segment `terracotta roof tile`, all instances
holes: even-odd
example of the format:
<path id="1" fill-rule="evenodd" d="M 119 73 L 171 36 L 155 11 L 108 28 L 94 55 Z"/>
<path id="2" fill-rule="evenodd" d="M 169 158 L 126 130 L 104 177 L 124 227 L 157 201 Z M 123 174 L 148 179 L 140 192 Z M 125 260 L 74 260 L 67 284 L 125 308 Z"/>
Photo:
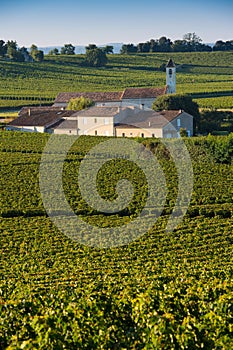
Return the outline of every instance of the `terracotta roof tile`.
<path id="1" fill-rule="evenodd" d="M 47 126 L 52 124 L 60 120 L 64 117 L 68 117 L 75 113 L 73 111 L 61 110 L 60 108 L 48 107 L 24 107 L 20 110 L 19 115 L 19 117 L 14 120 L 7 125 L 18 126 Z"/>
<path id="2" fill-rule="evenodd" d="M 127 88 L 123 91 L 107 92 L 62 92 L 58 94 L 54 102 L 55 103 L 68 103 L 71 98 L 77 98 L 82 96 L 86 98 L 90 98 L 93 102 L 115 102 L 123 100 L 121 99 L 140 98 L 155 98 L 166 93 L 166 87 L 160 88 L 156 88 L 150 87 L 152 88 Z"/>
<path id="3" fill-rule="evenodd" d="M 95 102 L 114 101 L 120 101 L 120 99 L 122 92 L 63 92 L 58 94 L 54 102 L 55 103 L 67 103 L 69 102 L 71 98 L 77 98 L 82 96 L 86 98 L 90 98 L 91 100 Z"/>
<path id="4" fill-rule="evenodd" d="M 161 95 L 164 95 L 166 90 L 166 88 L 155 88 L 151 87 L 153 88 L 126 88 L 123 93 L 121 97 L 122 99 L 141 98 L 155 98 Z"/>

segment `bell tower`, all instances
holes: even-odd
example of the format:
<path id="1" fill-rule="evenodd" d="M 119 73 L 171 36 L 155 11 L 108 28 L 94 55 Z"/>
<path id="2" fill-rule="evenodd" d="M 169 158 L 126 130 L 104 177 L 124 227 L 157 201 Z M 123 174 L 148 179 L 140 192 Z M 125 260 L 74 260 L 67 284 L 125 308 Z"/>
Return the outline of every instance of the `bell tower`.
<path id="1" fill-rule="evenodd" d="M 176 93 L 176 67 L 172 59 L 170 58 L 166 66 L 166 78 L 167 94 Z"/>

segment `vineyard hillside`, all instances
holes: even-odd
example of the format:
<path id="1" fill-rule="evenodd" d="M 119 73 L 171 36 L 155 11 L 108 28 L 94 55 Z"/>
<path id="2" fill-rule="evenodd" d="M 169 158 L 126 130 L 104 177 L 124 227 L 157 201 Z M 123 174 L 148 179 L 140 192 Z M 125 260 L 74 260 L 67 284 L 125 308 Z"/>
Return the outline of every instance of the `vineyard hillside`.
<path id="1" fill-rule="evenodd" d="M 176 202 L 178 183 L 178 175 L 175 162 L 168 148 L 156 139 L 135 139 L 153 153 L 162 169 L 166 179 L 167 193 L 163 211 L 150 229 L 132 242 L 118 247 L 103 248 L 85 245 L 71 239 L 55 227 L 45 211 L 40 193 L 39 176 L 41 157 L 49 136 L 45 134 L 11 132 L 1 131 L 0 135 L 1 173 L 0 235 L 1 239 L 0 320 L 0 349 L 38 349 L 42 350 L 63 349 L 164 349 L 168 350 L 193 349 L 233 349 L 233 257 L 232 253 L 233 209 L 233 174 L 232 170 L 233 134 L 225 137 L 199 137 L 183 139 L 190 155 L 194 174 L 194 184 L 189 208 L 183 219 L 172 232 L 167 232 L 166 225 Z M 76 215 L 89 224 L 104 228 L 124 225 L 137 217 L 145 204 L 148 185 L 144 174 L 138 166 L 126 159 L 108 159 L 98 173 L 97 180 L 98 193 L 105 199 L 112 200 L 116 199 L 116 185 L 121 178 L 127 178 L 133 185 L 134 193 L 132 201 L 120 213 L 106 214 L 89 206 L 82 197 L 77 185 L 79 168 L 87 152 L 110 138 L 82 136 L 78 138 L 66 155 L 63 167 L 63 186 L 66 199 Z M 51 98 L 58 88 L 52 76 L 52 67 L 61 70 L 60 58 L 54 63 L 50 57 L 45 64 L 51 67 Z M 109 64 L 116 68 L 117 61 L 122 67 L 121 60 L 128 59 L 121 56 L 114 56 Z M 122 73 L 122 77 L 136 74 L 138 68 Z M 69 69 L 76 71 L 76 56 Z M 46 79 L 37 79 L 40 88 Z M 108 67 L 106 72 L 115 72 L 113 68 Z M 105 75 L 105 70 L 98 70 L 98 74 Z M 39 67 L 34 72 L 34 79 L 39 72 Z M 142 75 L 150 73 L 142 68 Z M 27 70 L 23 64 L 21 74 Z M 41 75 L 45 66 L 41 65 Z"/>
<path id="2" fill-rule="evenodd" d="M 52 56 L 46 55 L 44 62 L 13 62 L 0 59 L 0 109 L 6 109 L 28 105 L 51 104 L 59 92 L 106 91 L 118 91 L 128 87 L 164 87 L 166 79 L 164 67 L 171 55 L 177 67 L 177 93 L 187 93 L 198 100 L 200 107 L 211 108 L 233 108 L 233 52 L 194 52 L 190 53 L 156 53 L 123 55 L 119 54 L 108 55 L 108 64 L 101 68 L 85 67 L 84 62 L 84 55 L 64 55 Z"/>

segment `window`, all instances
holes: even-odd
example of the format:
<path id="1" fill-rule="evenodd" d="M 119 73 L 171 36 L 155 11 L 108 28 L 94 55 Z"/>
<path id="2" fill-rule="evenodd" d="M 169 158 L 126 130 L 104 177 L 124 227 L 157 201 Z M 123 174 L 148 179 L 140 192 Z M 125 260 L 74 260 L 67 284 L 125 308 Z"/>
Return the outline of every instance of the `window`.
<path id="1" fill-rule="evenodd" d="M 180 127 L 181 125 L 181 120 L 179 119 L 177 119 L 177 127 Z"/>
<path id="2" fill-rule="evenodd" d="M 169 76 L 172 76 L 172 69 L 170 67 L 169 72 Z"/>
<path id="3" fill-rule="evenodd" d="M 144 133 L 141 133 L 141 137 L 144 138 Z"/>
<path id="4" fill-rule="evenodd" d="M 125 133 L 122 133 L 122 137 L 125 137 Z"/>
<path id="5" fill-rule="evenodd" d="M 97 134 L 97 130 L 95 130 L 95 136 L 97 136 L 98 132 Z"/>
<path id="6" fill-rule="evenodd" d="M 97 123 L 97 118 L 94 118 L 94 123 Z"/>
<path id="7" fill-rule="evenodd" d="M 153 132 L 152 134 L 152 138 L 155 138 L 155 134 Z"/>

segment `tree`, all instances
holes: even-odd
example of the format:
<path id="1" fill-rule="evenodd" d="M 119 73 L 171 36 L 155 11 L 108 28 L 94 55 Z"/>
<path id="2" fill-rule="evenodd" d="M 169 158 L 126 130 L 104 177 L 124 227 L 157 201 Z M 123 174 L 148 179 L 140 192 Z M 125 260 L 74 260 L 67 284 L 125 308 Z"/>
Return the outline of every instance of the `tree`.
<path id="1" fill-rule="evenodd" d="M 120 51 L 121 54 L 125 54 L 136 53 L 137 51 L 137 47 L 135 45 L 131 44 L 123 44 Z"/>
<path id="2" fill-rule="evenodd" d="M 97 48 L 96 44 L 89 44 L 89 45 L 85 47 L 87 53 L 87 50 L 93 50 Z"/>
<path id="3" fill-rule="evenodd" d="M 36 50 L 38 51 L 34 51 L 32 54 L 32 56 L 35 61 L 42 62 L 44 58 L 44 52 L 41 50 Z"/>
<path id="4" fill-rule="evenodd" d="M 17 53 L 17 49 L 16 49 L 11 46 L 7 47 L 7 55 L 10 59 L 14 60 L 16 57 Z"/>
<path id="5" fill-rule="evenodd" d="M 22 47 L 19 49 L 19 52 L 23 55 L 24 59 L 24 61 L 28 62 L 32 62 L 33 60 L 32 56 L 30 55 L 27 49 L 28 48 Z"/>
<path id="6" fill-rule="evenodd" d="M 74 46 L 71 44 L 65 44 L 61 49 L 61 54 L 71 55 L 75 54 L 75 46 Z"/>
<path id="7" fill-rule="evenodd" d="M 101 48 L 104 53 L 107 54 L 113 54 L 113 49 L 115 48 L 111 45 L 106 45 L 105 47 Z"/>
<path id="8" fill-rule="evenodd" d="M 32 44 L 30 48 L 30 52 L 32 52 L 38 50 L 38 47 L 34 44 Z"/>
<path id="9" fill-rule="evenodd" d="M 200 122 L 200 126 L 199 130 L 202 134 L 206 134 L 211 133 L 217 131 L 222 131 L 233 132 L 233 112 L 227 111 L 220 111 L 212 109 L 213 110 L 205 110 L 201 112 Z"/>
<path id="10" fill-rule="evenodd" d="M 193 101 L 191 97 L 187 95 L 177 94 L 173 94 L 169 95 L 166 95 L 160 96 L 154 101 L 151 108 L 157 111 L 166 110 L 177 110 L 181 109 L 190 114 L 194 117 L 194 130 L 199 128 L 200 116 L 198 105 L 197 103 Z"/>
<path id="11" fill-rule="evenodd" d="M 59 55 L 59 50 L 57 48 L 53 48 L 55 49 L 51 49 L 49 52 L 49 55 Z"/>
<path id="12" fill-rule="evenodd" d="M 213 47 L 213 51 L 222 51 L 233 50 L 233 40 L 227 41 L 225 42 L 221 40 L 218 40 Z"/>
<path id="13" fill-rule="evenodd" d="M 143 43 L 139 43 L 137 46 L 137 51 L 140 52 L 150 52 L 150 42 L 146 41 L 148 42 Z"/>
<path id="14" fill-rule="evenodd" d="M 38 47 L 36 45 L 32 44 L 30 48 L 30 55 L 32 56 L 33 60 L 40 62 L 43 61 L 44 57 L 44 52 L 42 50 L 38 50 Z"/>
<path id="15" fill-rule="evenodd" d="M 7 47 L 4 40 L 0 40 L 0 56 L 3 57 L 6 55 L 7 51 Z"/>
<path id="16" fill-rule="evenodd" d="M 183 137 L 187 137 L 188 135 L 188 133 L 186 129 L 182 128 L 181 127 L 179 133 L 180 131 L 180 136 Z"/>
<path id="17" fill-rule="evenodd" d="M 25 60 L 24 55 L 18 50 L 12 49 L 14 48 L 9 48 L 7 52 L 8 52 L 8 54 L 9 58 L 13 60 L 13 61 L 20 62 L 24 62 Z"/>
<path id="18" fill-rule="evenodd" d="M 7 55 L 9 58 L 14 60 L 17 54 L 17 42 L 15 41 L 11 41 L 13 40 L 9 41 L 9 39 L 6 44 L 7 50 Z"/>
<path id="19" fill-rule="evenodd" d="M 202 39 L 196 35 L 195 31 L 194 33 L 188 33 L 183 36 L 183 41 L 184 39 L 187 43 L 188 51 L 199 51 L 199 47 L 201 46 Z"/>
<path id="20" fill-rule="evenodd" d="M 226 44 L 226 50 L 229 50 L 227 51 L 232 50 L 233 50 L 233 40 L 228 40 L 230 41 L 226 41 L 225 46 Z"/>
<path id="21" fill-rule="evenodd" d="M 85 60 L 85 64 L 92 67 L 98 67 L 105 66 L 108 60 L 106 54 L 100 48 L 96 48 L 94 49 L 89 49 L 86 51 Z"/>
<path id="22" fill-rule="evenodd" d="M 172 43 L 170 39 L 165 37 L 166 36 L 162 36 L 158 41 L 158 44 L 157 51 L 162 52 L 169 52 L 171 51 L 171 47 Z"/>
<path id="23" fill-rule="evenodd" d="M 174 52 L 187 52 L 188 50 L 188 44 L 186 40 L 175 40 L 172 45 L 172 48 Z"/>
<path id="24" fill-rule="evenodd" d="M 89 107 L 94 105 L 94 102 L 90 99 L 82 96 L 78 98 L 71 98 L 68 104 L 67 109 L 68 110 L 81 110 Z"/>
<path id="25" fill-rule="evenodd" d="M 18 42 L 10 40 L 12 41 L 7 41 L 6 45 L 7 49 L 7 55 L 11 60 L 19 62 L 23 62 L 25 60 L 24 56 L 20 50 L 19 51 L 17 43 Z"/>
<path id="26" fill-rule="evenodd" d="M 159 45 L 158 40 L 151 39 L 149 42 L 150 44 L 150 52 L 154 52 L 158 51 L 158 47 Z"/>

